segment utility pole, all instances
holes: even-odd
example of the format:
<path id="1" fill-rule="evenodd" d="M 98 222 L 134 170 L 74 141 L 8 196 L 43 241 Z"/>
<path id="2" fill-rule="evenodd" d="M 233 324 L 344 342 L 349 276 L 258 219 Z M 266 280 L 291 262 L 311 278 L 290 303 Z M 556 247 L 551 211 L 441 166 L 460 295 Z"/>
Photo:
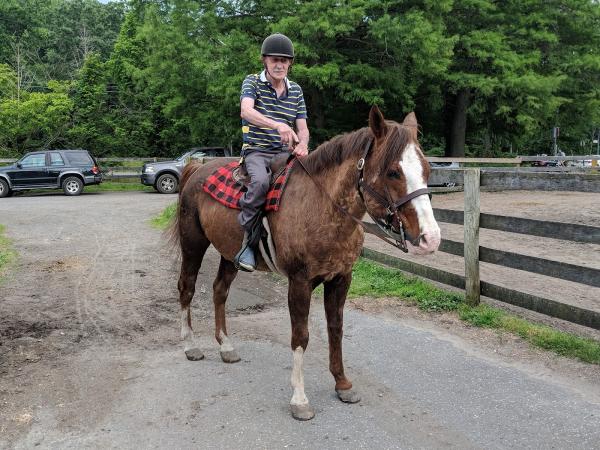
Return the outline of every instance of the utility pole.
<path id="1" fill-rule="evenodd" d="M 559 137 L 560 129 L 559 127 L 553 127 L 552 133 L 553 143 L 553 155 L 556 156 L 558 152 L 557 138 Z"/>

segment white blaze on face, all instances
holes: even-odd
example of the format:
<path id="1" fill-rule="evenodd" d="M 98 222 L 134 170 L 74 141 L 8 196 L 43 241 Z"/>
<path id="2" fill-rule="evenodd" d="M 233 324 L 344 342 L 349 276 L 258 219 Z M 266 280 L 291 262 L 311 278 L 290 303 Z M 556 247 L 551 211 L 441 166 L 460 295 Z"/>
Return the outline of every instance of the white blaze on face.
<path id="1" fill-rule="evenodd" d="M 411 246 L 417 253 L 430 252 L 437 250 L 441 239 L 441 235 L 439 227 L 434 217 L 430 200 L 427 195 L 422 195 L 415 198 L 410 201 L 416 212 L 418 219 L 420 232 L 424 237 L 420 246 L 416 248 L 409 243 L 409 250 Z M 428 188 L 424 178 L 422 162 L 417 148 L 415 144 L 411 144 L 404 150 L 402 158 L 399 163 L 405 177 L 407 188 L 407 194 L 419 189 Z"/>

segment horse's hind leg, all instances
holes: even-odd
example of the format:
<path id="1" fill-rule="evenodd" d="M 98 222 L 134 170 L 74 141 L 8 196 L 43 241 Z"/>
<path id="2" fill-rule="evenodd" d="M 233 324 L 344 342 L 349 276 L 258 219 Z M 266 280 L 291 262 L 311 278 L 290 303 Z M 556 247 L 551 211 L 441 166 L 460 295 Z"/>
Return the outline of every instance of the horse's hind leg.
<path id="1" fill-rule="evenodd" d="M 191 325 L 191 316 L 190 305 L 195 292 L 195 286 L 198 273 L 205 253 L 210 243 L 203 235 L 198 241 L 189 246 L 182 240 L 182 261 L 178 289 L 180 294 L 181 316 L 181 337 L 184 342 L 184 350 L 188 360 L 196 361 L 204 358 L 204 353 L 194 344 L 194 337 Z"/>
<path id="2" fill-rule="evenodd" d="M 216 339 L 220 345 L 220 355 L 223 361 L 227 363 L 234 363 L 241 360 L 234 348 L 227 334 L 225 311 L 225 305 L 228 295 L 230 286 L 238 272 L 233 263 L 221 257 L 220 265 L 217 276 L 213 284 L 213 299 L 215 311 L 215 335 Z"/>
<path id="3" fill-rule="evenodd" d="M 339 274 L 331 280 L 324 283 L 324 302 L 327 324 L 329 344 L 330 370 L 336 382 L 335 389 L 340 400 L 349 403 L 355 403 L 360 401 L 360 397 L 352 388 L 352 384 L 345 376 L 343 363 L 342 352 L 343 324 L 343 310 L 347 293 L 351 282 L 351 273 L 346 274 Z"/>

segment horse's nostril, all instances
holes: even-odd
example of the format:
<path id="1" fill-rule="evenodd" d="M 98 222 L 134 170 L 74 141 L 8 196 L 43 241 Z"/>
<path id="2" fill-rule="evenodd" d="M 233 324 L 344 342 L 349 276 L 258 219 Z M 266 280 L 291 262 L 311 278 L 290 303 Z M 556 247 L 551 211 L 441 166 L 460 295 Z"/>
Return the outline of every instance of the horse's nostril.
<path id="1" fill-rule="evenodd" d="M 440 238 L 438 233 L 432 232 L 422 234 L 421 247 L 428 250 L 433 251 L 437 250 L 439 246 L 440 242 Z"/>

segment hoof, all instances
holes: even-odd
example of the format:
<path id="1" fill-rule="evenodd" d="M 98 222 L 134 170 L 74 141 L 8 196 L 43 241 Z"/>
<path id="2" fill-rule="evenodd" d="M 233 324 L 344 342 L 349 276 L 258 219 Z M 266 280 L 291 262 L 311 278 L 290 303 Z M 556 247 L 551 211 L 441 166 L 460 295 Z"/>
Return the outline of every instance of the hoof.
<path id="1" fill-rule="evenodd" d="M 228 363 L 235 363 L 240 361 L 241 359 L 235 350 L 230 350 L 232 351 L 220 351 L 220 355 L 223 362 Z"/>
<path id="2" fill-rule="evenodd" d="M 198 361 L 203 359 L 204 358 L 204 354 L 203 353 L 200 349 L 196 348 L 192 348 L 192 349 L 185 350 L 185 353 L 188 360 L 193 361 Z"/>
<path id="3" fill-rule="evenodd" d="M 340 400 L 346 403 L 356 403 L 360 401 L 361 399 L 358 393 L 352 389 L 344 390 L 338 389 L 340 390 L 336 390 L 337 395 Z"/>
<path id="4" fill-rule="evenodd" d="M 310 420 L 314 418 L 315 414 L 313 410 L 308 403 L 304 405 L 290 405 L 291 412 L 294 419 L 304 421 Z"/>

